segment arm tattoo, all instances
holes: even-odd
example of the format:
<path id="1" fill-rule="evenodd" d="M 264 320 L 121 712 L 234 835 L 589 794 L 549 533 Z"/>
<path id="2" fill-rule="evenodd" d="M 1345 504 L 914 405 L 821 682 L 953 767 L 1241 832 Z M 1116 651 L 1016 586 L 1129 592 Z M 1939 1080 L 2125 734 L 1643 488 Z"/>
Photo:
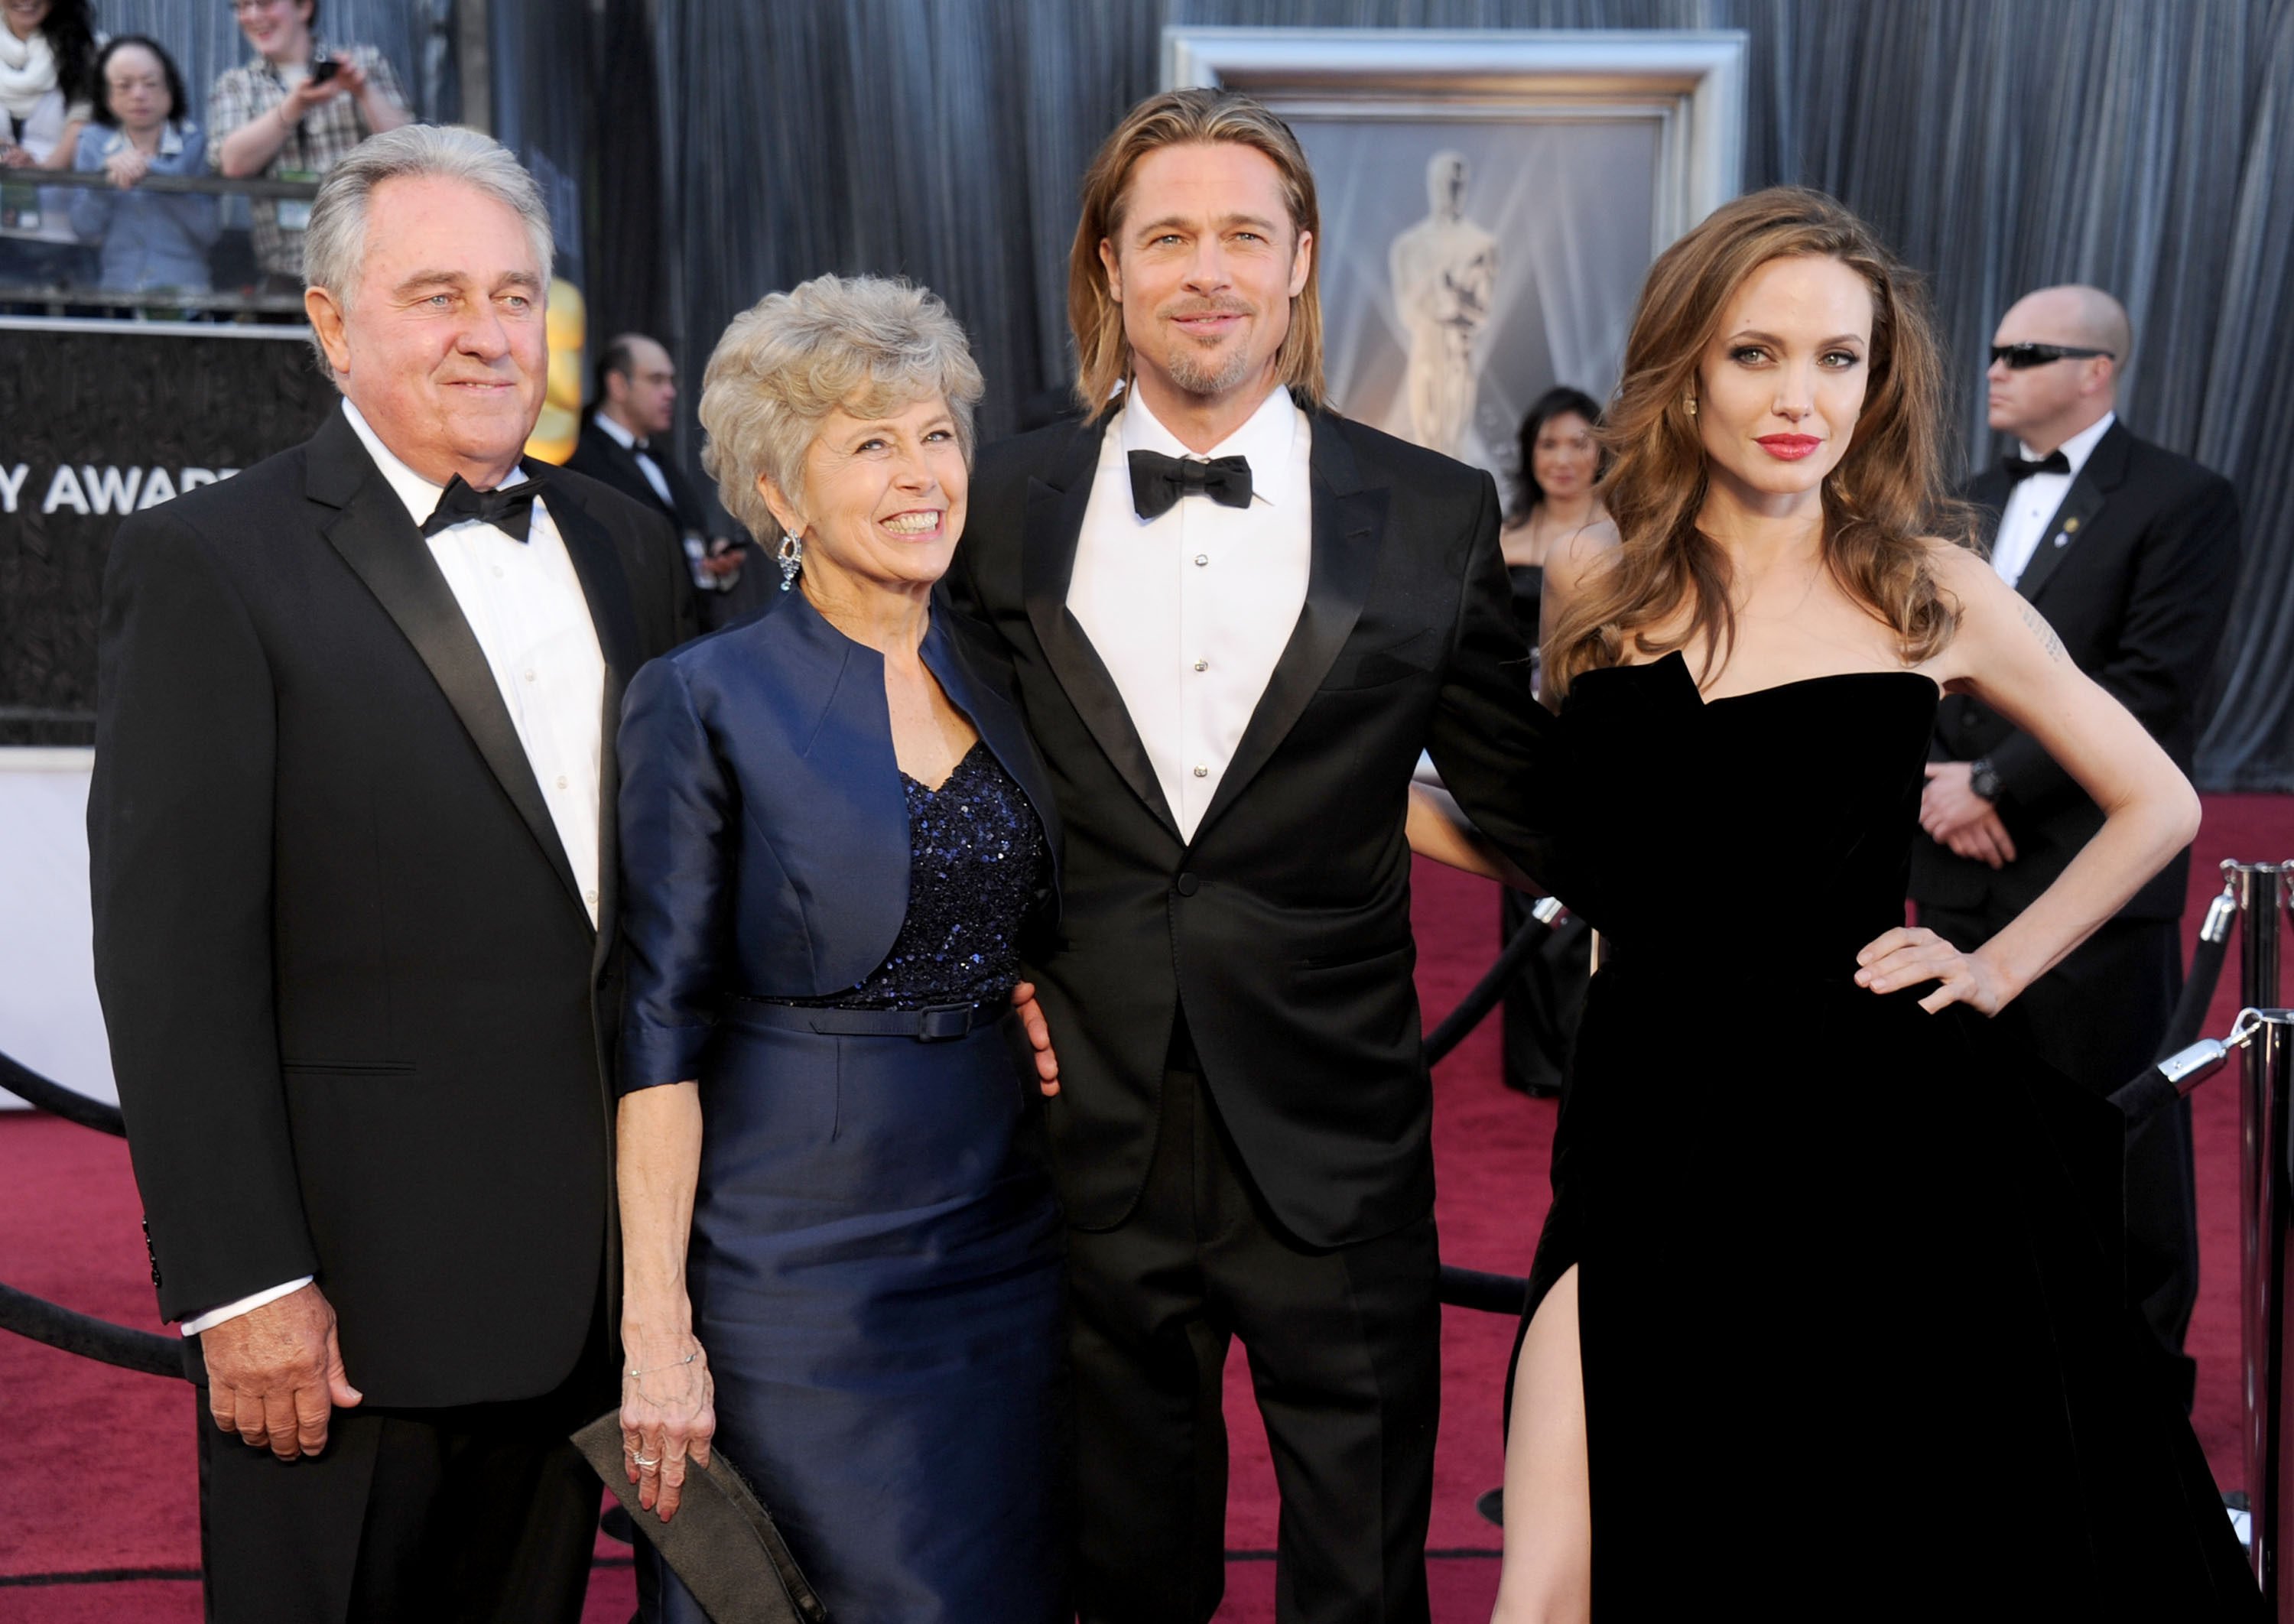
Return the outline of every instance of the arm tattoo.
<path id="1" fill-rule="evenodd" d="M 2064 649 L 2061 639 L 2046 621 L 2033 607 L 2027 604 L 2021 607 L 2021 613 L 2022 621 L 2040 640 L 2049 658 L 2059 662 L 2064 658 Z"/>

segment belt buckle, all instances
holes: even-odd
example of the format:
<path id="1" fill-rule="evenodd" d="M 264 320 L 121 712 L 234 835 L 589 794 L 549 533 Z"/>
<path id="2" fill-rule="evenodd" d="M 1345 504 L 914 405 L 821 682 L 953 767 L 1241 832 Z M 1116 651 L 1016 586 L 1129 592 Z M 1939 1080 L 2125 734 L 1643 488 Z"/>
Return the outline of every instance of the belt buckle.
<path id="1" fill-rule="evenodd" d="M 917 1041 L 926 1043 L 951 1041 L 964 1037 L 970 1030 L 973 1006 L 967 1003 L 929 1007 L 919 1011 L 916 1034 Z"/>

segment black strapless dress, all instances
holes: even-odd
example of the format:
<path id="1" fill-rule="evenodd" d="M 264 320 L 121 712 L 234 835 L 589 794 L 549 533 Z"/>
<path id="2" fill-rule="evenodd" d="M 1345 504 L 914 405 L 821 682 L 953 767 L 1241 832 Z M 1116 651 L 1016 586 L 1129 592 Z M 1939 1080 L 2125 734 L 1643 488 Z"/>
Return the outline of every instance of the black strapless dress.
<path id="1" fill-rule="evenodd" d="M 1554 1157 L 1555 1198 L 1533 1271 L 1532 1309 L 1563 1271 L 1578 1265 L 1598 1620 L 1690 1620 L 1738 1608 L 1762 1619 L 2217 1620 L 2259 1618 L 2257 1595 L 2188 1422 L 2144 1359 L 2119 1287 L 2119 1113 L 2035 1066 L 2009 1060 L 1973 1011 L 1922 1012 L 1916 990 L 1882 997 L 1852 985 L 1856 952 L 1900 921 L 1937 688 L 1915 672 L 1837 675 L 1705 702 L 1679 654 L 1578 678 L 1554 731 L 1569 784 L 1558 792 L 1553 883 L 1616 947 L 1591 985 Z"/>

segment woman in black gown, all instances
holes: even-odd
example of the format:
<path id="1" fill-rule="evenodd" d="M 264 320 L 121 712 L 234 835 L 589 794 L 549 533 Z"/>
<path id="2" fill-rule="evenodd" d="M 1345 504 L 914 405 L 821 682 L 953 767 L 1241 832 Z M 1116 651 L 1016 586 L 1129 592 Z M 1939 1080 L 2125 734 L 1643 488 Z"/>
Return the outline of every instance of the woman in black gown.
<path id="1" fill-rule="evenodd" d="M 1535 656 L 1543 635 L 1542 611 L 1544 565 L 1569 535 L 1608 518 L 1596 488 L 1603 463 L 1597 436 L 1601 418 L 1599 405 L 1582 390 L 1561 385 L 1539 396 L 1525 415 L 1518 432 L 1519 486 L 1517 500 L 1499 536 L 1517 619 Z M 1501 1079 L 1508 1087 L 1536 1097 L 1561 1093 L 1590 973 L 1591 929 L 1582 918 L 1567 914 L 1506 987 L 1501 1006 Z M 1499 941 L 1508 942 L 1530 921 L 1530 899 L 1509 886 L 1501 892 Z"/>
<path id="2" fill-rule="evenodd" d="M 976 372 L 956 322 L 929 293 L 879 279 L 820 277 L 736 317 L 709 363 L 700 411 L 726 505 L 779 548 L 788 589 L 771 609 L 647 665 L 630 685 L 620 735 L 619 840 L 629 963 L 618 1138 L 623 1244 L 624 1442 L 642 1503 L 673 1516 L 687 1461 L 718 1446 L 755 1486 L 834 1619 L 930 1624 L 1047 1624 L 1064 1614 L 1058 1471 L 1062 1228 L 1048 1177 L 1037 1091 L 1012 1002 L 1021 932 L 1051 922 L 1057 840 L 1048 789 L 1000 670 L 931 599 L 964 525 Z M 665 1616 L 700 1624 L 700 1609 L 672 1580 Z"/>
<path id="3" fill-rule="evenodd" d="M 2257 1617 L 2257 1597 L 2186 1419 L 2141 1359 L 2117 1278 L 2117 1112 L 2035 1068 L 1994 1058 L 1981 1022 L 2110 915 L 2196 831 L 2197 798 L 2140 726 L 2066 660 L 2044 622 L 1965 546 L 1939 467 L 1943 396 L 1937 346 L 1899 270 L 1862 223 L 1821 195 L 1780 188 L 1725 206 L 1659 258 L 1641 296 L 1610 422 L 1613 532 L 1550 565 L 1549 687 L 1564 696 L 1541 780 L 1554 842 L 1546 880 L 1617 947 L 1590 994 L 1510 1400 L 1501 1620 L 1944 1618 L 2184 1620 Z M 1907 867 L 1937 699 L 1943 690 L 1975 692 L 2035 735 L 2109 816 L 2058 885 L 1975 954 L 1902 924 Z"/>

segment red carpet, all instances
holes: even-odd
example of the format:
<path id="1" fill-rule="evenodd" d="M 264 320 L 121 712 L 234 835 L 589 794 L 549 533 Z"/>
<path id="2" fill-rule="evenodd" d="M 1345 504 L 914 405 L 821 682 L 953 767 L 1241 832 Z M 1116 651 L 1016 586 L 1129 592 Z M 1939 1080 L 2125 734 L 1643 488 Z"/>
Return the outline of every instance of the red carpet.
<path id="1" fill-rule="evenodd" d="M 191 1394 L 180 1384 L 118 1373 L 0 1335 L 0 1620 L 64 1624 L 199 1619 Z M 124 1145 L 32 1114 L 0 1113 L 0 1280 L 115 1321 L 157 1328 Z M 1436 1076 L 1436 1141 L 1444 1256 L 1460 1266 L 1524 1273 L 1547 1201 L 1545 1179 L 1555 1106 L 1510 1096 L 1499 1085 L 1494 1019 L 1445 1062 Z M 1444 1400 L 1431 1548 L 1436 1619 L 1449 1624 L 1485 1620 L 1496 1581 L 1496 1532 L 1474 1513 L 1474 1499 L 1501 1479 L 1497 1409 L 1512 1326 L 1498 1317 L 1452 1311 L 1444 1324 Z M 2226 1076 L 2196 1095 L 2203 1285 L 2189 1344 L 2200 1364 L 2197 1427 L 2224 1489 L 2240 1487 L 2236 1238 L 2238 1093 Z M 1276 1496 L 1241 1357 L 1228 1369 L 1234 1443 L 1226 1624 L 1272 1620 Z M 1421 865 L 1416 906 L 1423 1002 L 1435 1017 L 1456 1003 L 1494 953 L 1495 901 L 1485 884 Z M 2223 857 L 2294 857 L 2294 799 L 2209 797 L 2186 925 L 2194 931 Z M 628 1618 L 634 1591 L 627 1567 L 603 1566 L 594 1577 L 589 1618 L 599 1624 Z M 2207 1029 L 2225 1031 L 2236 1004 L 2234 957 Z M 66 1582 L 15 1583 L 34 1575 Z"/>

